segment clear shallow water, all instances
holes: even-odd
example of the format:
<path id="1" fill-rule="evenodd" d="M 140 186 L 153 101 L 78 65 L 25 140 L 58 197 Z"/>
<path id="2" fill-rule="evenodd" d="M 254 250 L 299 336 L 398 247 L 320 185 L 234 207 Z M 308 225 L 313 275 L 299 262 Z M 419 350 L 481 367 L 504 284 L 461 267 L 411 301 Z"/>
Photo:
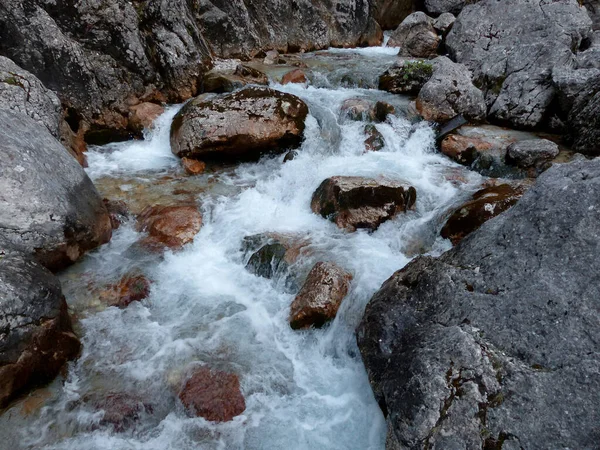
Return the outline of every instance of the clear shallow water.
<path id="1" fill-rule="evenodd" d="M 436 238 L 442 214 L 481 183 L 479 177 L 433 152 L 434 132 L 426 123 L 413 124 L 400 114 L 377 126 L 388 143 L 381 152 L 364 153 L 363 122 L 343 122 L 338 111 L 344 99 L 359 96 L 379 98 L 381 92 L 365 89 L 289 85 L 273 87 L 302 97 L 310 106 L 304 142 L 296 159 L 282 165 L 283 155 L 228 168 L 215 168 L 199 178 L 184 177 L 168 145 L 168 127 L 177 107 L 169 108 L 143 142 L 113 144 L 90 151 L 88 172 L 102 191 L 121 191 L 120 197 L 140 205 L 173 198 L 174 186 L 184 186 L 201 207 L 205 223 L 193 243 L 178 253 L 167 253 L 163 259 L 139 255 L 129 247 L 140 237 L 131 224 L 120 227 L 112 241 L 61 275 L 64 291 L 75 316 L 84 347 L 81 358 L 70 365 L 67 380 L 58 380 L 43 392 L 44 400 L 27 414 L 21 402 L 0 418 L 0 437 L 13 448 L 84 449 L 384 449 L 385 422 L 374 399 L 357 348 L 353 332 L 370 297 L 388 277 L 418 252 L 441 252 L 450 245 Z M 333 260 L 354 274 L 353 285 L 334 322 L 324 329 L 294 332 L 286 321 L 294 294 L 286 289 L 281 279 L 269 280 L 254 276 L 245 269 L 247 257 L 240 249 L 244 236 L 271 231 L 303 234 L 311 243 L 296 269 L 304 274 L 319 260 Z M 325 178 L 336 175 L 357 175 L 405 180 L 415 186 L 418 193 L 416 210 L 384 224 L 374 233 L 346 233 L 310 211 L 310 196 Z M 187 417 L 176 397 L 186 370 L 198 363 L 239 374 L 247 410 L 230 423 L 218 424 Z M 100 424 L 103 414 L 85 401 L 91 395 L 105 396 L 114 392 L 130 394 L 152 406 L 131 430 L 119 433 Z M 97 297 L 103 286 L 133 269 L 144 271 L 153 281 L 150 297 L 123 310 L 104 307 Z M 168 189 L 139 190 L 137 186 L 158 185 L 166 178 Z"/>

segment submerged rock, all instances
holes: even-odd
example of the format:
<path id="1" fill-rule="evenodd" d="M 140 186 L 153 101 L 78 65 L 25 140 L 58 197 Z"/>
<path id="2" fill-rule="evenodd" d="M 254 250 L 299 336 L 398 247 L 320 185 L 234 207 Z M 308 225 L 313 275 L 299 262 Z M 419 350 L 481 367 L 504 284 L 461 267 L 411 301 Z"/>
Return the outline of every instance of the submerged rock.
<path id="1" fill-rule="evenodd" d="M 400 212 L 404 212 L 412 208 L 416 201 L 416 192 L 415 188 L 399 182 L 382 179 L 373 179 L 361 177 L 343 176 L 336 176 L 324 180 L 313 195 L 311 203 L 312 211 L 332 221 L 339 227 L 348 231 L 354 231 L 359 228 L 366 228 L 370 230 L 375 230 L 384 222 L 391 219 Z"/>
<path id="2" fill-rule="evenodd" d="M 512 209 L 487 222 L 440 258 L 419 257 L 389 279 L 370 301 L 357 334 L 359 346 L 376 398 L 387 415 L 389 431 L 388 448 L 521 448 L 551 448 L 557 445 L 567 448 L 594 448 L 597 442 L 597 428 L 600 418 L 596 405 L 600 403 L 600 359 L 596 348 L 600 337 L 600 326 L 595 314 L 600 287 L 596 280 L 600 268 L 598 224 L 600 220 L 600 159 L 555 166 L 540 176 L 535 184 Z"/>
<path id="3" fill-rule="evenodd" d="M 377 129 L 375 125 L 371 124 L 367 124 L 364 129 L 366 137 L 365 142 L 364 141 L 366 151 L 378 151 L 384 148 L 385 144 L 385 140 L 381 132 Z"/>
<path id="4" fill-rule="evenodd" d="M 143 402 L 140 398 L 128 393 L 118 392 L 110 392 L 108 393 L 95 393 L 87 395 L 82 399 L 83 403 L 91 406 L 98 411 L 104 412 L 99 425 L 112 427 L 115 432 L 124 432 L 132 428 L 141 420 L 142 416 L 153 413 L 153 408 L 150 404 Z"/>
<path id="5" fill-rule="evenodd" d="M 193 371 L 191 376 L 185 383 L 179 394 L 179 398 L 189 414 L 200 417 L 213 422 L 226 422 L 243 413 L 246 408 L 245 400 L 241 392 L 238 376 L 231 373 L 213 370 L 207 367 L 201 367 Z"/>
<path id="6" fill-rule="evenodd" d="M 163 206 L 158 205 L 146 207 L 138 216 L 137 227 L 138 231 L 146 231 L 149 235 L 144 243 L 151 247 L 161 244 L 173 249 L 180 248 L 194 239 L 195 235 L 199 232 L 202 225 L 202 216 L 196 206 L 187 205 Z"/>
<path id="7" fill-rule="evenodd" d="M 365 98 L 351 98 L 344 101 L 340 109 L 341 116 L 350 120 L 357 121 L 370 121 L 381 122 L 385 121 L 388 115 L 395 113 L 395 108 L 389 103 L 382 101 L 377 101 Z"/>
<path id="8" fill-rule="evenodd" d="M 538 165 L 549 161 L 555 158 L 559 153 L 559 149 L 557 144 L 546 139 L 531 139 L 516 142 L 508 146 L 506 158 L 508 162 L 522 168 L 526 168 Z"/>
<path id="9" fill-rule="evenodd" d="M 419 11 L 411 14 L 393 31 L 388 42 L 388 46 L 400 47 L 400 54 L 405 56 L 422 57 L 427 58 L 437 54 L 437 51 L 440 44 L 441 40 L 433 26 L 433 19 L 428 16 L 424 13 Z"/>
<path id="10" fill-rule="evenodd" d="M 197 160 L 192 158 L 184 157 L 181 160 L 181 162 L 185 172 L 189 175 L 198 175 L 203 174 L 206 168 L 206 164 L 202 161 Z"/>
<path id="11" fill-rule="evenodd" d="M 298 83 L 300 84 L 308 82 L 305 73 L 300 69 L 295 69 L 283 75 L 281 83 L 284 85 L 291 83 Z"/>
<path id="12" fill-rule="evenodd" d="M 17 396 L 36 386 L 50 381 L 56 376 L 67 361 L 76 357 L 80 350 L 80 342 L 73 332 L 67 306 L 58 280 L 47 269 L 0 238 L 0 380 L 0 408 L 4 407 Z"/>
<path id="13" fill-rule="evenodd" d="M 516 183 L 506 184 L 507 183 L 484 188 L 476 192 L 471 199 L 462 205 L 452 213 L 441 230 L 441 235 L 443 238 L 450 239 L 454 246 L 457 244 L 466 236 L 477 229 L 484 223 L 494 217 L 502 213 L 514 205 L 523 195 L 529 186 L 523 183 Z"/>
<path id="14" fill-rule="evenodd" d="M 283 150 L 287 148 L 299 146 L 302 140 L 308 108 L 305 103 L 296 96 L 265 88 L 249 87 L 234 93 L 218 96 L 200 96 L 184 106 L 174 119 L 171 130 L 171 145 L 173 153 L 180 157 L 189 156 L 201 158 L 247 158 L 256 157 L 268 150 Z"/>
<path id="15" fill-rule="evenodd" d="M 125 308 L 135 301 L 140 301 L 148 297 L 150 293 L 151 284 L 149 279 L 144 275 L 137 273 L 131 273 L 122 277 L 118 283 L 110 286 L 100 294 L 100 298 L 110 306 L 115 306 L 121 308 Z"/>
<path id="16" fill-rule="evenodd" d="M 353 275 L 331 262 L 319 262 L 311 270 L 302 288 L 291 304 L 290 315 L 290 326 L 294 329 L 300 329 L 313 327 L 320 327 L 335 317 L 340 306 L 349 289 Z"/>
<path id="17" fill-rule="evenodd" d="M 302 255 L 306 253 L 309 242 L 305 235 L 296 234 L 276 233 L 273 232 L 244 237 L 243 250 L 246 252 L 252 252 L 246 267 L 250 272 L 265 278 L 272 278 L 279 274 L 284 274 L 289 270 L 290 266 L 297 262 L 298 258 Z"/>
<path id="18" fill-rule="evenodd" d="M 442 56 L 433 60 L 433 74 L 420 91 L 417 98 L 417 109 L 426 121 L 447 122 L 459 114 L 472 121 L 484 120 L 486 114 L 486 106 L 484 100 L 483 93 L 472 84 L 469 70 L 464 65 L 454 63 L 449 59 Z"/>
<path id="19" fill-rule="evenodd" d="M 536 127 L 542 125 L 555 96 L 551 78 L 553 68 L 571 65 L 575 59 L 574 53 L 589 34 L 591 27 L 591 22 L 584 8 L 575 0 L 566 0 L 554 2 L 539 2 L 528 0 L 483 0 L 466 6 L 461 12 L 446 39 L 446 47 L 453 60 L 466 66 L 471 70 L 476 84 L 484 92 L 489 115 L 492 119 L 519 127 Z"/>
<path id="20" fill-rule="evenodd" d="M 425 84 L 431 78 L 433 71 L 433 67 L 431 63 L 423 61 L 402 61 L 397 65 L 389 69 L 379 77 L 379 89 L 396 94 L 417 94 Z"/>
<path id="21" fill-rule="evenodd" d="M 59 270 L 71 264 L 82 256 L 85 252 L 109 241 L 112 231 L 110 217 L 95 187 L 82 168 L 50 133 L 47 128 L 25 115 L 0 109 L 0 126 L 2 133 L 0 144 L 0 190 L 3 201 L 0 210 L 0 230 L 4 237 L 30 254 L 51 270 Z"/>

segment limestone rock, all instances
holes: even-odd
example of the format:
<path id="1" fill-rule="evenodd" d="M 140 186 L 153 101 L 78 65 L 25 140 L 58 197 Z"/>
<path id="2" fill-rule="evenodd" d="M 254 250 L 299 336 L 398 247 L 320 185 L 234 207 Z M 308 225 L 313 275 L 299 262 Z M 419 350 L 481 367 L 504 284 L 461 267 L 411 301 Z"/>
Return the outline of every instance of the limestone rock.
<path id="1" fill-rule="evenodd" d="M 388 44 L 389 46 L 400 47 L 400 53 L 405 56 L 422 57 L 427 58 L 436 55 L 441 39 L 433 26 L 433 19 L 422 12 L 415 12 L 408 16 L 391 35 Z"/>

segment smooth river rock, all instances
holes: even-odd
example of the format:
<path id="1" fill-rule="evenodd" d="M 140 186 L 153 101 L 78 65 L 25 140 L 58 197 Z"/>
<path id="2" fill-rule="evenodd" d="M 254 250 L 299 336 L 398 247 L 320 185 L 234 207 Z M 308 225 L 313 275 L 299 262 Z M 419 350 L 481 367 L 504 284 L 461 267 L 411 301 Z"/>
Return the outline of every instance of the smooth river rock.
<path id="1" fill-rule="evenodd" d="M 137 230 L 147 232 L 149 236 L 142 243 L 151 248 L 163 245 L 173 249 L 178 249 L 187 243 L 192 242 L 196 234 L 200 231 L 202 224 L 202 216 L 195 205 L 173 205 L 169 206 L 157 205 L 147 207 L 139 214 L 137 222 Z"/>
<path id="2" fill-rule="evenodd" d="M 600 317 L 597 312 L 600 295 L 600 235 L 597 224 L 600 220 L 600 159 L 554 166 L 539 177 L 536 184 L 512 208 L 484 224 L 453 249 L 438 258 L 420 257 L 392 276 L 371 299 L 357 333 L 359 346 L 375 395 L 387 418 L 389 430 L 387 449 L 434 448 L 438 449 L 461 448 L 596 448 L 598 441 L 600 390 Z"/>

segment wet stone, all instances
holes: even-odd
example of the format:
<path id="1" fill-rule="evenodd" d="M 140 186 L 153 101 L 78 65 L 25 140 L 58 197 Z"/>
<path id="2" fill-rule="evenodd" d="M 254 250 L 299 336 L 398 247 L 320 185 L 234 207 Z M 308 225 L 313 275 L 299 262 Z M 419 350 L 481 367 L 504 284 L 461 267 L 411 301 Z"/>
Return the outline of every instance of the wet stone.
<path id="1" fill-rule="evenodd" d="M 372 124 L 367 124 L 364 129 L 366 137 L 365 142 L 365 149 L 368 151 L 378 151 L 385 147 L 385 141 L 383 136 L 376 127 L 376 126 Z"/>
<path id="2" fill-rule="evenodd" d="M 181 161 L 183 167 L 185 172 L 189 175 L 198 175 L 203 174 L 206 168 L 206 164 L 202 161 L 186 157 L 184 157 Z"/>
<path id="3" fill-rule="evenodd" d="M 101 300 L 102 300 L 110 306 L 116 306 L 120 308 L 124 308 L 135 301 L 140 301 L 148 297 L 150 293 L 151 283 L 147 277 L 141 274 L 135 273 L 125 275 L 118 283 L 107 287 L 100 295 Z"/>
<path id="4" fill-rule="evenodd" d="M 137 226 L 138 231 L 146 231 L 150 235 L 147 244 L 151 246 L 163 244 L 168 247 L 174 249 L 179 248 L 193 240 L 195 236 L 200 230 L 202 223 L 202 217 L 196 206 L 189 205 L 167 206 L 163 206 L 158 205 L 148 207 L 143 210 L 138 217 Z"/>

